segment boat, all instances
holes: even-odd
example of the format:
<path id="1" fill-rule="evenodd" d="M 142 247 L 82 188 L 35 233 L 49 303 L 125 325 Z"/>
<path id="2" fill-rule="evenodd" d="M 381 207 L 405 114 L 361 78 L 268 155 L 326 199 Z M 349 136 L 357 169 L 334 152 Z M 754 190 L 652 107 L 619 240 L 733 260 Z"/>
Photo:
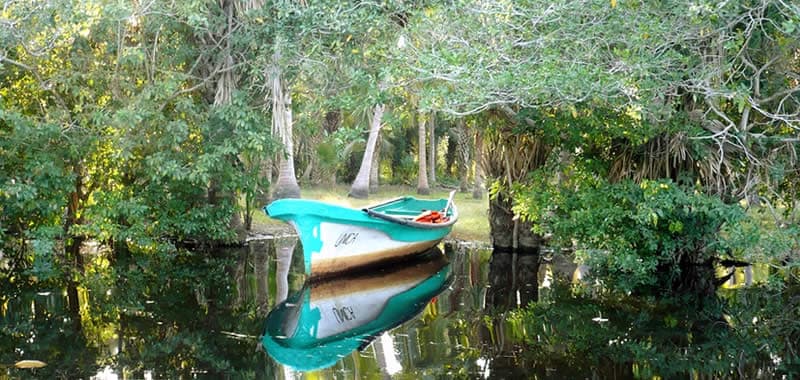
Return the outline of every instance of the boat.
<path id="1" fill-rule="evenodd" d="M 312 277 L 323 277 L 350 270 L 361 269 L 404 259 L 424 251 L 438 244 L 450 231 L 458 219 L 458 212 L 453 200 L 455 192 L 451 192 L 448 199 L 419 199 L 409 196 L 400 197 L 361 209 L 350 208 L 314 200 L 296 199 L 283 199 L 275 201 L 263 208 L 269 217 L 287 222 L 293 226 L 299 237 L 303 249 L 305 273 Z"/>
<path id="2" fill-rule="evenodd" d="M 421 255 L 399 265 L 368 272 L 361 272 L 348 276 L 331 277 L 317 281 L 308 278 L 301 289 L 274 307 L 266 317 L 266 327 L 261 342 L 266 352 L 279 363 L 299 371 L 311 371 L 331 366 L 355 350 L 362 350 L 385 331 L 411 319 L 422 311 L 434 297 L 446 289 L 451 279 L 449 263 L 439 248 L 435 247 Z"/>

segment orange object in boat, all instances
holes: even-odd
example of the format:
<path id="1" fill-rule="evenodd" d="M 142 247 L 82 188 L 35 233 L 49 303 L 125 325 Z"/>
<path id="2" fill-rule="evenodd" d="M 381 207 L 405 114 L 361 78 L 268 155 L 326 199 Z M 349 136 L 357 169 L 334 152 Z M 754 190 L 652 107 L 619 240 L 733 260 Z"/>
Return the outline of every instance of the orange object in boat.
<path id="1" fill-rule="evenodd" d="M 445 217 L 441 212 L 437 211 L 425 211 L 414 219 L 414 221 L 422 223 L 441 223 L 445 222 L 449 220 L 449 218 Z"/>

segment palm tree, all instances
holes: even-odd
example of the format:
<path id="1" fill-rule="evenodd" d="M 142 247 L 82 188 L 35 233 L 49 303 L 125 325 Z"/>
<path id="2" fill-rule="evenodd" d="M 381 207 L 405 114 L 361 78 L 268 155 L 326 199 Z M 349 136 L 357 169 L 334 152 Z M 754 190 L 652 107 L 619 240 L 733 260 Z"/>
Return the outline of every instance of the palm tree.
<path id="1" fill-rule="evenodd" d="M 475 137 L 475 148 L 474 161 L 475 169 L 473 191 L 472 195 L 474 199 L 481 199 L 484 194 L 484 173 L 482 159 L 483 161 L 483 136 L 480 130 L 476 130 Z"/>
<path id="2" fill-rule="evenodd" d="M 232 1 L 225 1 L 220 4 L 227 18 L 224 40 L 226 45 L 222 55 L 218 56 L 220 62 L 209 62 L 209 64 L 219 64 L 225 69 L 221 74 L 210 73 L 215 77 L 216 83 L 213 89 L 213 107 L 219 107 L 230 105 L 237 86 L 238 77 L 233 70 L 235 66 L 231 37 L 238 21 L 235 16 L 236 3 Z M 218 178 L 214 178 L 210 181 L 208 192 L 209 203 L 216 204 L 227 202 L 236 204 L 237 193 L 230 191 L 222 191 L 223 187 Z M 233 212 L 229 221 L 229 225 L 236 233 L 236 241 L 244 241 L 247 229 L 249 229 L 248 223 L 243 223 L 239 212 Z M 249 211 L 244 209 L 245 219 L 249 218 Z M 237 158 L 229 157 L 230 161 Z"/>
<path id="3" fill-rule="evenodd" d="M 468 192 L 469 162 L 471 162 L 470 155 L 470 147 L 469 145 L 470 135 L 467 128 L 465 120 L 462 118 L 456 122 L 456 128 L 452 132 L 456 142 L 457 170 L 459 178 L 459 192 Z"/>
<path id="4" fill-rule="evenodd" d="M 418 181 L 417 194 L 427 195 L 430 194 L 430 189 L 428 184 L 426 158 L 426 125 L 428 118 L 421 112 L 418 117 Z"/>
<path id="5" fill-rule="evenodd" d="M 274 240 L 276 255 L 276 285 L 275 304 L 283 302 L 287 298 L 289 289 L 288 276 L 291 265 L 293 253 L 296 245 L 298 241 L 296 236 L 290 236 L 283 238 Z"/>
<path id="6" fill-rule="evenodd" d="M 258 316 L 266 316 L 269 310 L 269 286 L 268 282 L 269 276 L 269 252 L 274 240 L 254 240 L 249 246 L 250 254 L 253 258 L 254 274 L 256 281 L 256 311 Z"/>
<path id="7" fill-rule="evenodd" d="M 378 135 L 373 154 L 373 158 L 370 170 L 369 187 L 371 192 L 377 191 L 379 186 L 380 157 L 382 149 L 381 138 L 382 136 Z"/>
<path id="8" fill-rule="evenodd" d="M 382 125 L 382 119 L 385 109 L 385 105 L 381 103 L 374 105 L 370 129 L 366 147 L 360 168 L 348 194 L 349 197 L 364 199 L 369 197 L 369 179 L 373 162 L 373 157 Z"/>
<path id="9" fill-rule="evenodd" d="M 527 134 L 515 134 L 509 130 L 503 131 L 498 130 L 492 131 L 486 130 L 484 136 L 485 151 L 493 153 L 483 155 L 483 166 L 490 181 L 500 184 L 499 190 L 489 199 L 490 234 L 495 248 L 512 249 L 535 249 L 541 246 L 542 237 L 532 232 L 532 227 L 529 221 L 523 221 L 515 215 L 512 209 L 513 200 L 511 190 L 514 184 L 524 182 L 527 178 L 529 173 L 544 165 L 553 147 L 544 143 L 543 139 Z"/>
<path id="10" fill-rule="evenodd" d="M 429 148 L 428 152 L 429 152 L 427 163 L 429 172 L 429 183 L 435 186 L 436 182 L 436 138 L 435 134 L 436 124 L 436 116 L 435 112 L 431 114 L 431 118 L 428 124 L 429 126 L 429 140 L 428 144 Z"/>
<path id="11" fill-rule="evenodd" d="M 669 178 L 677 182 L 687 179 L 702 184 L 709 193 L 727 195 L 743 189 L 737 188 L 742 181 L 741 172 L 735 168 L 736 164 L 728 151 L 735 149 L 728 146 L 722 151 L 714 144 L 693 142 L 689 135 L 684 132 L 665 133 L 648 140 L 645 144 L 635 145 L 621 141 L 611 145 L 612 163 L 608 176 L 610 181 L 615 182 L 626 178 L 638 182 L 647 179 Z"/>
<path id="12" fill-rule="evenodd" d="M 292 125 L 291 95 L 285 85 L 280 67 L 278 65 L 280 58 L 280 45 L 277 41 L 273 58 L 273 62 L 270 72 L 272 111 L 272 133 L 280 139 L 284 146 L 284 154 L 280 156 L 278 177 L 273 192 L 273 199 L 290 198 L 300 198 L 300 190 L 295 176 L 293 136 Z"/>

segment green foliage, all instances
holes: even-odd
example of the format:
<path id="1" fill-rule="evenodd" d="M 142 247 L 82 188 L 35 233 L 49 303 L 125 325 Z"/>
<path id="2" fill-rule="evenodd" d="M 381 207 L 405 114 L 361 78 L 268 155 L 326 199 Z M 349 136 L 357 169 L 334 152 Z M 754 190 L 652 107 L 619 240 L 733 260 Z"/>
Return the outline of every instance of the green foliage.
<path id="1" fill-rule="evenodd" d="M 731 1 L 723 4 L 707 1 L 693 3 L 670 1 L 644 4 L 625 1 L 590 0 L 586 1 L 519 1 L 507 3 L 470 2 L 435 5 L 413 14 L 407 34 L 412 47 L 398 51 L 421 86 L 419 104 L 454 115 L 499 114 L 508 118 L 501 128 L 515 134 L 525 133 L 538 136 L 565 154 L 583 155 L 609 163 L 617 159 L 616 173 L 611 165 L 600 165 L 596 175 L 618 178 L 689 180 L 690 185 L 698 181 L 710 191 L 729 199 L 756 198 L 767 201 L 777 210 L 796 208 L 796 180 L 797 124 L 800 106 L 797 78 L 800 10 L 784 1 Z M 778 224 L 796 224 L 796 213 L 779 219 Z M 753 11 L 764 17 L 748 17 Z"/>
<path id="2" fill-rule="evenodd" d="M 1 266 L 0 278 L 20 280 L 19 274 L 36 281 L 63 280 L 72 275 L 77 258 L 56 259 L 71 241 L 90 239 L 108 243 L 123 242 L 135 251 L 148 252 L 170 249 L 179 241 L 233 241 L 235 237 L 229 221 L 239 211 L 238 196 L 244 196 L 246 210 L 251 210 L 256 195 L 269 185 L 260 173 L 264 159 L 275 151 L 258 88 L 247 88 L 232 93 L 231 102 L 215 106 L 208 91 L 219 78 L 217 59 L 223 46 L 208 46 L 202 41 L 226 26 L 224 10 L 215 2 L 180 4 L 154 2 L 145 13 L 133 5 L 110 2 L 77 2 L 65 0 L 34 7 L 19 2 L 4 8 L 2 42 L 0 49 L 0 133 L 0 249 L 10 264 Z"/>
<path id="3" fill-rule="evenodd" d="M 65 145 L 59 141 L 60 130 L 51 124 L 41 126 L 31 123 L 19 114 L 6 111 L 0 115 L 0 175 L 0 250 L 5 258 L 6 265 L 0 265 L 0 278 L 5 296 L 13 295 L 12 287 L 21 280 L 18 276 L 25 273 L 47 282 L 59 274 L 58 264 L 54 259 L 54 251 L 59 246 L 55 243 L 63 231 L 57 227 L 63 215 L 63 205 L 74 179 L 59 154 Z"/>
<path id="4" fill-rule="evenodd" d="M 696 39 L 699 22 L 687 17 L 689 5 L 680 1 L 641 6 L 634 3 L 612 8 L 607 1 L 567 2 L 522 1 L 508 4 L 494 3 L 472 3 L 468 6 L 456 5 L 436 7 L 419 15 L 411 31 L 411 40 L 421 46 L 408 52 L 411 67 L 441 84 L 424 93 L 428 103 L 456 112 L 475 112 L 503 102 L 525 106 L 548 106 L 565 107 L 583 101 L 598 104 L 612 104 L 624 110 L 629 106 L 644 104 L 660 113 L 669 111 L 656 104 L 656 100 L 668 87 L 681 79 L 693 57 L 680 49 L 681 41 Z"/>
<path id="5" fill-rule="evenodd" d="M 576 258 L 591 266 L 593 275 L 612 289 L 628 292 L 634 291 L 650 293 L 649 289 L 667 292 L 679 288 L 685 280 L 681 275 L 689 266 L 707 264 L 723 258 L 741 258 L 757 246 L 760 231 L 750 222 L 740 205 L 727 205 L 717 198 L 681 187 L 669 180 L 643 181 L 638 184 L 628 181 L 611 184 L 600 181 L 585 184 L 571 192 L 542 181 L 524 190 L 525 201 L 516 208 L 532 219 L 539 233 L 553 234 L 553 245 L 558 247 L 575 248 Z"/>

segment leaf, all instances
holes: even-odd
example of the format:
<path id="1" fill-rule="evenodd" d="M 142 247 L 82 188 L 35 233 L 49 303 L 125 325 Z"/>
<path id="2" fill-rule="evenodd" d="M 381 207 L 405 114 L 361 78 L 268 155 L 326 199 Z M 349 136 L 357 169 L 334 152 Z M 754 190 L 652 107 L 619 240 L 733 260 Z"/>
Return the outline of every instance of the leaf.
<path id="1" fill-rule="evenodd" d="M 782 28 L 785 34 L 791 34 L 795 31 L 796 27 L 796 26 L 791 20 L 787 20 L 782 23 Z"/>
<path id="2" fill-rule="evenodd" d="M 610 0 L 611 7 L 614 8 L 616 7 L 617 3 L 617 1 L 615 0 Z"/>
<path id="3" fill-rule="evenodd" d="M 48 365 L 44 362 L 37 360 L 23 360 L 16 362 L 14 366 L 17 368 L 24 369 L 28 369 L 41 368 L 46 366 Z"/>

